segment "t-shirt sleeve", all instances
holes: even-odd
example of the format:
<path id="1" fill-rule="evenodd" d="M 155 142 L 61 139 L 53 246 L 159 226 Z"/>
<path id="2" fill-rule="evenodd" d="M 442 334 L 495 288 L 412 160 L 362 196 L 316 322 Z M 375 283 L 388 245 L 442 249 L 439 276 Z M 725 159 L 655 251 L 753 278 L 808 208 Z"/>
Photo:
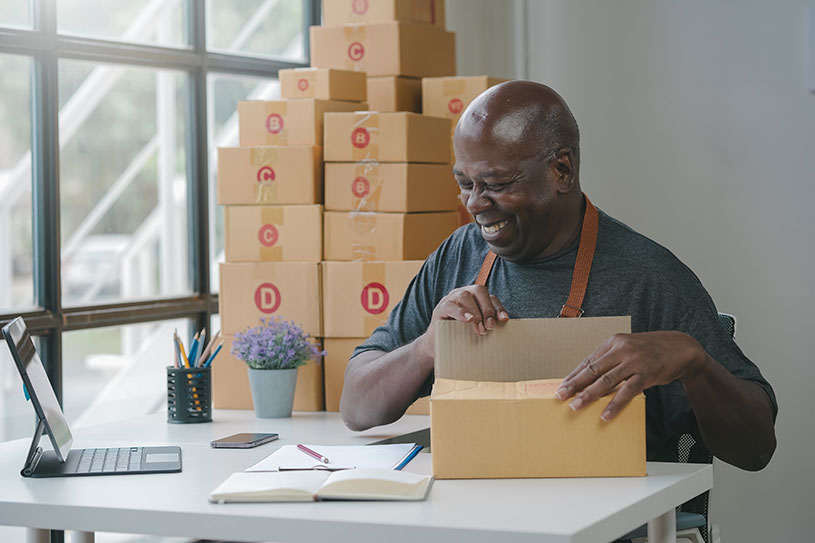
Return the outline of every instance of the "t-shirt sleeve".
<path id="1" fill-rule="evenodd" d="M 698 341 L 711 357 L 727 369 L 730 373 L 739 378 L 756 383 L 765 391 L 773 407 L 774 417 L 777 412 L 777 403 L 773 389 L 763 376 L 758 368 L 742 351 L 721 321 L 714 303 L 708 294 L 700 285 L 694 296 L 688 299 L 683 311 L 677 315 L 676 323 L 665 329 L 672 329 L 686 333 Z M 671 435 L 678 436 L 684 433 L 690 433 L 697 440 L 701 440 L 696 419 L 686 395 L 680 383 L 675 382 L 663 387 L 657 387 L 660 391 L 662 416 L 666 431 Z"/>
<path id="2" fill-rule="evenodd" d="M 712 299 L 706 294 L 699 297 L 680 321 L 680 328 L 687 333 L 697 339 L 711 356 L 735 376 L 745 380 L 754 382 L 765 391 L 773 407 L 774 418 L 778 409 L 776 397 L 772 387 L 763 376 L 758 368 L 741 350 L 732 336 L 722 323 Z"/>

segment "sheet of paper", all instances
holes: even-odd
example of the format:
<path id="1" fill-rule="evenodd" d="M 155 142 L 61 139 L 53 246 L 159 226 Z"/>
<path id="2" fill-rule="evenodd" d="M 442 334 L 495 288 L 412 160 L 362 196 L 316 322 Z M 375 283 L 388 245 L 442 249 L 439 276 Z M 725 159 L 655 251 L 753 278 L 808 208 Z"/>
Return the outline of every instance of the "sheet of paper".
<path id="1" fill-rule="evenodd" d="M 300 450 L 294 445 L 285 445 L 245 471 L 280 471 L 290 469 L 315 469 L 336 470 L 358 468 L 371 468 L 394 469 L 400 462 L 413 448 L 415 444 L 411 443 L 399 444 L 374 445 L 360 446 L 335 446 L 303 444 L 308 448 L 315 451 L 329 459 L 329 463 L 323 463 L 313 458 Z"/>

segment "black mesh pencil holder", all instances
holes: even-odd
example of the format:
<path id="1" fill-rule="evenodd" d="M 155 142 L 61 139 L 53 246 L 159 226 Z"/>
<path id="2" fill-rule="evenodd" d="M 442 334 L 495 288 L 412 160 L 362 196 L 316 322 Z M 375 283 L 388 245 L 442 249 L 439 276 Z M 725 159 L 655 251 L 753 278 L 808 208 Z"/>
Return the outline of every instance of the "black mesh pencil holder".
<path id="1" fill-rule="evenodd" d="M 167 421 L 171 423 L 189 423 L 212 422 L 211 393 L 211 368 L 183 368 L 167 367 Z"/>

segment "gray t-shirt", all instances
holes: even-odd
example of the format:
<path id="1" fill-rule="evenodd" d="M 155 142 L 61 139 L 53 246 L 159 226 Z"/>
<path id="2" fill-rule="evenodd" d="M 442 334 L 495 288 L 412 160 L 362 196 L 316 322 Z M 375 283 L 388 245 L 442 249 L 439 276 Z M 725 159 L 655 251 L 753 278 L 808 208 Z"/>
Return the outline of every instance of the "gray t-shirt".
<path id="1" fill-rule="evenodd" d="M 632 332 L 671 330 L 681 331 L 695 337 L 711 356 L 737 377 L 756 382 L 766 391 L 777 413 L 777 405 L 774 392 L 755 365 L 742 352 L 721 324 L 714 303 L 695 274 L 668 250 L 600 211 L 598 241 L 583 306 L 587 317 L 631 315 Z M 454 288 L 473 284 L 488 249 L 476 224 L 469 224 L 458 229 L 428 258 L 385 324 L 377 328 L 369 339 L 355 350 L 354 356 L 368 350 L 391 351 L 412 341 L 426 331 L 436 304 Z M 565 250 L 542 260 L 514 263 L 497 258 L 487 283 L 488 291 L 500 299 L 511 318 L 556 317 L 568 297 L 579 240 Z M 646 390 L 647 459 L 659 461 L 677 461 L 677 439 L 686 432 L 701 442 L 695 417 L 680 381 Z M 419 396 L 429 395 L 433 380 L 432 374 L 420 391 Z"/>

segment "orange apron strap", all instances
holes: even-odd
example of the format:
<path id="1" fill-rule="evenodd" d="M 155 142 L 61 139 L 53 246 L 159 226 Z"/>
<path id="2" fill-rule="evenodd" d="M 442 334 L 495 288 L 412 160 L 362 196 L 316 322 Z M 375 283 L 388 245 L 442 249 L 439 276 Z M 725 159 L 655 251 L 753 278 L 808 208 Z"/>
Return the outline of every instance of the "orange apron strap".
<path id="1" fill-rule="evenodd" d="M 559 317 L 580 317 L 584 312 L 582 305 L 586 290 L 596 246 L 599 224 L 599 216 L 597 210 L 584 194 L 586 205 L 580 242 L 573 272 L 571 287 L 569 297 L 561 309 Z"/>
<path id="2" fill-rule="evenodd" d="M 595 207 L 584 193 L 586 204 L 579 247 L 573 272 L 570 294 L 566 302 L 562 307 L 558 317 L 580 317 L 584 312 L 582 305 L 586 291 L 597 240 L 599 225 L 599 215 Z M 479 285 L 485 285 L 497 256 L 494 252 L 488 250 L 474 284 Z"/>
<path id="3" fill-rule="evenodd" d="M 477 276 L 474 285 L 480 285 L 485 286 L 493 265 L 496 259 L 497 255 L 489 249 L 484 260 L 480 269 Z"/>

